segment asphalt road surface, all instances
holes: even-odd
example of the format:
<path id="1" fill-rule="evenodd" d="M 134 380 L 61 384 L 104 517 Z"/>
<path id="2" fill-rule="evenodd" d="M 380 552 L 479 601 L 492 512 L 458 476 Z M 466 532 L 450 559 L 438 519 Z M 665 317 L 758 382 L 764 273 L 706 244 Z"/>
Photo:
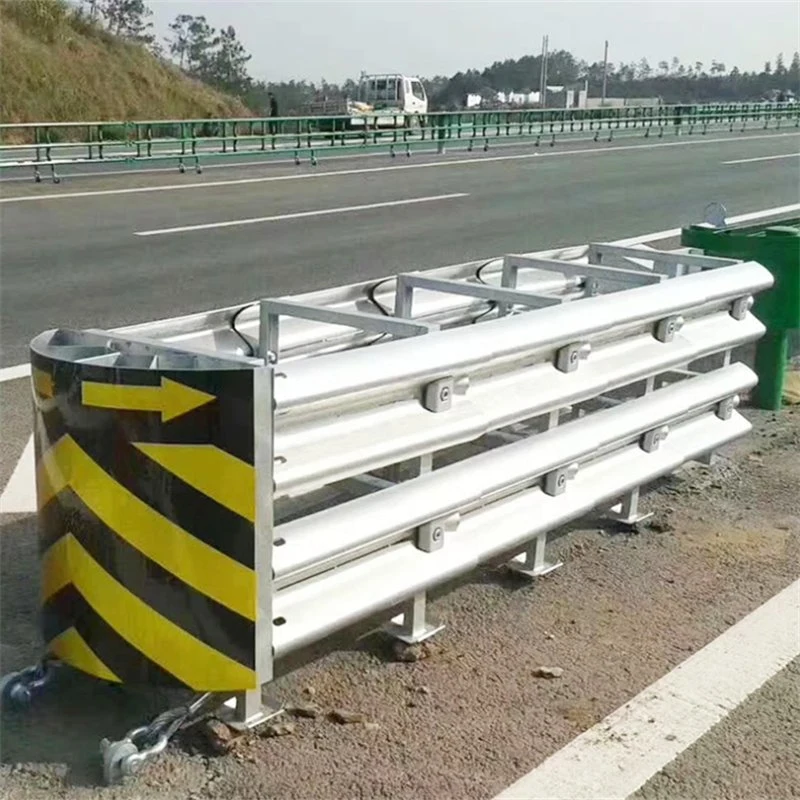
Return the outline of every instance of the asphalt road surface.
<path id="1" fill-rule="evenodd" d="M 28 341 L 41 331 L 55 327 L 111 327 L 248 301 L 260 295 L 279 295 L 410 270 L 597 239 L 606 240 L 700 221 L 706 203 L 719 200 L 732 215 L 799 201 L 800 159 L 786 157 L 800 151 L 800 132 L 763 132 L 756 134 L 726 133 L 689 137 L 520 149 L 389 160 L 367 158 L 321 163 L 317 168 L 273 165 L 256 168 L 218 170 L 212 175 L 141 174 L 68 180 L 59 185 L 20 183 L 0 185 L 2 295 L 0 299 L 0 367 L 26 362 Z M 136 233 L 268 217 L 271 221 L 145 236 Z M 376 205 L 358 210 L 294 217 L 290 215 Z"/>

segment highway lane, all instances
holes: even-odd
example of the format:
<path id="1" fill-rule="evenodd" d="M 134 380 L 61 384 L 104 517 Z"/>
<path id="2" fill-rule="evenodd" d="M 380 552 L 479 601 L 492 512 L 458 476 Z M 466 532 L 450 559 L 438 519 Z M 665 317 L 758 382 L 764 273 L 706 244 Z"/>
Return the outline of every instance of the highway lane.
<path id="1" fill-rule="evenodd" d="M 393 273 L 491 256 L 505 251 L 528 250 L 672 227 L 698 220 L 707 201 L 723 201 L 731 214 L 797 202 L 800 163 L 785 159 L 748 161 L 793 152 L 800 144 L 800 134 L 722 135 L 716 138 L 582 145 L 573 152 L 546 148 L 537 156 L 533 148 L 399 160 L 351 159 L 315 171 L 275 165 L 255 171 L 219 170 L 212 177 L 163 175 L 111 176 L 58 186 L 4 185 L 0 215 L 2 285 L 0 334 L 3 366 L 26 361 L 28 340 L 46 328 L 60 326 L 115 326 L 250 300 L 260 294 L 283 294 Z M 405 201 L 444 195 L 466 195 L 407 205 L 391 205 L 327 215 L 143 237 L 137 232 Z M 53 199 L 23 199 L 45 195 Z"/>

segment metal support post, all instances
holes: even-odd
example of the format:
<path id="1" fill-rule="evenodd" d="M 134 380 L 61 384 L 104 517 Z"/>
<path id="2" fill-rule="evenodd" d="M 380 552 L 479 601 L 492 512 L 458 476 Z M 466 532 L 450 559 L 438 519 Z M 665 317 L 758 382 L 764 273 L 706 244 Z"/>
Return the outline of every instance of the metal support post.
<path id="1" fill-rule="evenodd" d="M 633 525 L 645 521 L 653 516 L 653 512 L 639 512 L 640 487 L 636 487 L 622 498 L 621 502 L 613 506 L 608 513 L 609 518 L 624 525 Z M 654 390 L 655 380 L 655 376 L 649 376 L 646 380 L 643 395 L 648 395 Z"/>
<path id="2" fill-rule="evenodd" d="M 640 487 L 637 487 L 624 496 L 621 502 L 612 507 L 608 516 L 612 519 L 620 523 L 627 525 L 633 525 L 645 521 L 653 516 L 653 512 L 644 513 L 639 511 Z"/>
<path id="3" fill-rule="evenodd" d="M 386 632 L 396 639 L 407 644 L 417 644 L 429 638 L 444 629 L 445 625 L 429 622 L 426 615 L 427 597 L 425 591 L 415 594 L 404 606 L 402 614 L 395 618 L 385 626 Z"/>
<path id="4" fill-rule="evenodd" d="M 536 537 L 528 546 L 525 551 L 508 562 L 508 568 L 517 573 L 532 578 L 544 576 L 563 566 L 563 562 L 547 561 L 546 556 L 546 544 L 547 534 L 543 533 Z"/>
<path id="5" fill-rule="evenodd" d="M 270 702 L 265 703 L 262 696 L 262 689 L 258 688 L 235 694 L 233 709 L 226 703 L 218 713 L 219 718 L 234 730 L 241 731 L 249 730 L 270 720 L 283 713 L 283 709 L 278 705 Z"/>
<path id="6" fill-rule="evenodd" d="M 543 576 L 563 566 L 563 562 L 551 562 L 546 560 L 546 533 L 542 533 L 529 543 L 525 550 L 520 554 L 511 559 L 507 564 L 508 568 L 516 573 L 532 578 Z M 560 408 L 555 408 L 548 414 L 547 430 L 552 430 L 558 427 L 560 416 Z"/>
<path id="7" fill-rule="evenodd" d="M 431 637 L 442 630 L 445 626 L 428 620 L 426 615 L 427 593 L 423 591 L 416 594 L 404 604 L 402 613 L 387 623 L 384 629 L 390 636 L 407 644 L 417 644 Z M 426 453 L 411 462 L 410 468 L 415 473 L 408 477 L 414 478 L 432 471 L 433 467 L 433 453 Z M 441 549 L 440 536 L 435 547 L 426 548 L 427 552 Z M 398 470 L 401 465 L 395 465 Z M 443 522 L 442 528 L 446 527 Z"/>

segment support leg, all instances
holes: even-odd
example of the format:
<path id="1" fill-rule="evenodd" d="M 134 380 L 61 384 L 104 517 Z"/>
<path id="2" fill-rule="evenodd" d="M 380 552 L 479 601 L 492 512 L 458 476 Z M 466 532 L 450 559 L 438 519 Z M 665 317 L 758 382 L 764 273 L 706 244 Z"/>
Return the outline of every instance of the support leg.
<path id="1" fill-rule="evenodd" d="M 507 566 L 513 571 L 530 578 L 541 577 L 563 566 L 563 562 L 554 562 L 546 560 L 546 532 L 538 536 L 530 543 L 525 551 L 510 561 Z"/>
<path id="2" fill-rule="evenodd" d="M 281 714 L 283 710 L 276 704 L 264 703 L 261 688 L 235 694 L 233 706 L 228 702 L 221 709 L 218 715 L 220 719 L 233 729 L 239 731 L 249 730 Z"/>
<path id="3" fill-rule="evenodd" d="M 628 525 L 633 525 L 643 521 L 652 517 L 653 513 L 641 513 L 638 508 L 640 496 L 640 488 L 637 487 L 626 495 L 619 504 L 613 506 L 609 513 L 609 517 L 618 522 Z"/>
<path id="4" fill-rule="evenodd" d="M 427 599 L 425 591 L 416 594 L 406 604 L 402 614 L 395 618 L 385 626 L 385 630 L 393 637 L 407 644 L 417 644 L 431 637 L 443 629 L 444 625 L 434 623 L 428 620 L 426 614 Z"/>

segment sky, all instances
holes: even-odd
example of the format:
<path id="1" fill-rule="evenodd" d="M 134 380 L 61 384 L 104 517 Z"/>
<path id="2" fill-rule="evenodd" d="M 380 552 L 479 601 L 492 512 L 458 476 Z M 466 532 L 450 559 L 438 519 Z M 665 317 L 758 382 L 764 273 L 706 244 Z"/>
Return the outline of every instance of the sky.
<path id="1" fill-rule="evenodd" d="M 564 49 L 587 61 L 602 61 L 604 40 L 608 38 L 610 63 L 638 61 L 645 56 L 652 66 L 676 56 L 685 64 L 701 61 L 708 67 L 713 58 L 743 71 L 761 68 L 781 51 L 788 65 L 795 50 L 800 50 L 800 1 L 791 0 L 630 0 L 626 2 L 597 0 L 511 1 L 500 0 L 364 0 L 360 2 L 297 0 L 275 2 L 268 0 L 149 0 L 157 35 L 167 35 L 169 22 L 178 14 L 204 15 L 214 28 L 232 25 L 252 57 L 248 67 L 253 78 L 274 81 L 301 79 L 341 82 L 365 72 L 395 72 L 426 77 L 486 66 L 495 61 L 540 53 L 543 34 L 549 34 L 550 50 Z"/>

